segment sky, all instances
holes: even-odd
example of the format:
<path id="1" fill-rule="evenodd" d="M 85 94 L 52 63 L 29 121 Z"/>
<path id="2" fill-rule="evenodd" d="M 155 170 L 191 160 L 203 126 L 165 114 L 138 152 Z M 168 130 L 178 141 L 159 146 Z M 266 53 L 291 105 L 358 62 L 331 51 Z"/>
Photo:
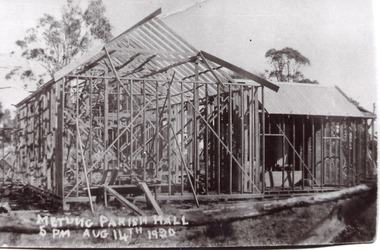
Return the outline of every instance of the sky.
<path id="1" fill-rule="evenodd" d="M 272 48 L 279 49 L 290 47 L 297 50 L 311 61 L 311 65 L 303 69 L 305 77 L 317 81 L 322 85 L 337 85 L 349 96 L 359 101 L 361 105 L 370 110 L 377 99 L 376 56 L 374 25 L 374 9 L 372 1 L 367 0 L 205 0 L 103 0 L 107 8 L 106 13 L 113 27 L 113 34 L 116 36 L 158 8 L 163 8 L 160 17 L 174 30 L 197 49 L 203 50 L 255 73 L 259 73 L 271 68 L 264 56 L 266 51 Z M 0 18 L 1 22 L 0 35 L 0 78 L 13 62 L 6 59 L 9 52 L 16 50 L 15 41 L 23 38 L 25 31 L 36 24 L 38 18 L 47 13 L 58 16 L 65 0 L 0 0 Z M 24 90 L 21 83 L 4 81 L 0 81 L 0 87 L 12 85 L 12 89 L 0 89 L 0 101 L 4 102 L 6 107 L 16 103 L 29 94 L 30 89 Z M 87 2 L 83 0 L 79 3 L 84 6 Z"/>

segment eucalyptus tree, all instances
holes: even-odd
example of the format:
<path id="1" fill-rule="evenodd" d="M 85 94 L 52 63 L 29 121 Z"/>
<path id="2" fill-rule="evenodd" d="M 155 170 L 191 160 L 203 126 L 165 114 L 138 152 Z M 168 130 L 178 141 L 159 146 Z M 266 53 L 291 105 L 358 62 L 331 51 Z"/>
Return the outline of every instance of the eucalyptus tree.
<path id="1" fill-rule="evenodd" d="M 20 66 L 16 66 L 6 75 L 6 79 L 16 78 L 18 77 L 22 80 L 38 80 L 41 85 L 44 76 L 48 75 L 52 76 L 55 72 L 68 64 L 75 59 L 81 56 L 97 42 L 108 42 L 112 37 L 111 31 L 112 27 L 108 19 L 105 14 L 106 10 L 102 0 L 90 0 L 86 8 L 82 9 L 77 2 L 71 0 L 67 0 L 66 4 L 62 7 L 60 19 L 48 14 L 44 14 L 43 17 L 39 18 L 36 26 L 27 30 L 23 39 L 16 41 L 17 46 L 21 49 L 21 56 L 28 60 L 36 62 L 44 68 L 45 72 L 41 74 L 37 74 L 31 69 Z"/>
<path id="2" fill-rule="evenodd" d="M 309 79 L 305 78 L 302 72 L 302 68 L 306 66 L 310 66 L 310 60 L 304 56 L 298 51 L 291 48 L 287 47 L 280 50 L 271 49 L 266 52 L 265 57 L 269 59 L 269 63 L 273 69 L 266 71 L 269 79 L 273 78 L 280 82 L 294 82 L 315 83 L 319 83 L 316 81 L 312 81 Z"/>

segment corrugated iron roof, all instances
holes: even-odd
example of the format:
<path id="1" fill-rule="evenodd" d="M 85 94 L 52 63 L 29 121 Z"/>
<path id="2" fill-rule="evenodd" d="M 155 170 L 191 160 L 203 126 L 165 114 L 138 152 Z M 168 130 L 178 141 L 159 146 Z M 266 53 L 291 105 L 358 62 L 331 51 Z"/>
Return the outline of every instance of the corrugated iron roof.
<path id="1" fill-rule="evenodd" d="M 269 89 L 264 89 L 264 107 L 269 114 L 307 115 L 314 116 L 327 116 L 350 117 L 369 117 L 365 115 L 340 92 L 336 87 L 330 86 L 325 86 L 313 84 L 291 83 L 276 83 L 279 87 L 278 93 Z M 262 97 L 260 97 L 260 102 L 262 101 Z"/>

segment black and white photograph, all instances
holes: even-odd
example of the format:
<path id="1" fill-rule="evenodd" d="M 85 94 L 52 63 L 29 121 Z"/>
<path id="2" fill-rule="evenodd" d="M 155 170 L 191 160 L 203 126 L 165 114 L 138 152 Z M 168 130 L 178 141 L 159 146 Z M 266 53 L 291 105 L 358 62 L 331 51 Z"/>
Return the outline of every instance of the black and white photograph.
<path id="1" fill-rule="evenodd" d="M 0 0 L 0 249 L 19 248 L 234 248 L 314 248 L 332 246 L 338 249 L 376 249 L 377 221 L 377 131 L 377 100 L 379 79 L 380 3 L 372 0 L 46 0 Z"/>

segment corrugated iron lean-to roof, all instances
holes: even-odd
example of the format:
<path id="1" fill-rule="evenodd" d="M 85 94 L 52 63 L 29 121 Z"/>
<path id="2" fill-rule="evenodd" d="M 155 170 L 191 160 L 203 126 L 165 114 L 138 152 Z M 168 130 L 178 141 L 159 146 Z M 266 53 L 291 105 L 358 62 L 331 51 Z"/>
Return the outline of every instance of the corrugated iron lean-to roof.
<path id="1" fill-rule="evenodd" d="M 366 115 L 357 108 L 354 104 L 350 102 L 342 92 L 335 87 L 312 84 L 292 83 L 274 83 L 279 85 L 278 93 L 269 89 L 265 89 L 264 95 L 265 107 L 266 111 L 270 114 L 304 115 L 317 116 L 353 117 L 359 117 L 368 118 L 368 115 Z M 260 96 L 260 103 L 262 99 Z"/>

